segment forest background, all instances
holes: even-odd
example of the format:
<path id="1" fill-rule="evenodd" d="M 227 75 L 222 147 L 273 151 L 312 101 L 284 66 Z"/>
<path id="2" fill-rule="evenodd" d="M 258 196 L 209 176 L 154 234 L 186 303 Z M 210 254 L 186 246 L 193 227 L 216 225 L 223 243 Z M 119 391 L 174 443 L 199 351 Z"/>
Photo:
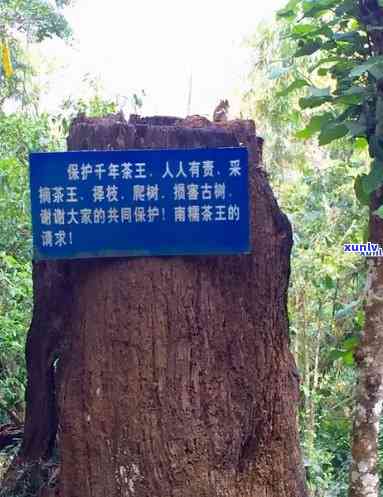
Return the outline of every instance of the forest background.
<path id="1" fill-rule="evenodd" d="M 294 246 L 289 304 L 291 343 L 301 378 L 300 429 L 306 472 L 311 496 L 346 497 L 351 457 L 350 442 L 356 373 L 354 354 L 364 325 L 363 294 L 367 271 L 366 261 L 359 256 L 342 253 L 344 243 L 357 243 L 366 239 L 368 209 L 357 200 L 354 190 L 356 177 L 368 172 L 369 163 L 366 139 L 343 136 L 321 148 L 312 132 L 312 109 L 302 112 L 299 80 L 310 81 L 311 87 L 324 86 L 329 74 L 311 71 L 315 61 L 312 54 L 294 59 L 295 43 L 287 35 L 291 27 L 288 20 L 280 19 L 257 27 L 246 43 L 253 60 L 250 74 L 243 74 L 249 89 L 241 95 L 241 116 L 255 120 L 258 132 L 265 140 L 264 164 L 281 208 L 287 213 L 294 228 Z M 65 150 L 65 140 L 70 120 L 81 111 L 93 116 L 102 116 L 120 110 L 121 99 L 108 97 L 95 75 L 88 75 L 85 81 L 87 89 L 84 97 L 73 96 L 63 102 L 56 113 L 43 112 L 44 89 L 39 84 L 40 61 L 33 56 L 31 47 L 47 38 L 56 37 L 71 43 L 71 29 L 61 10 L 69 1 L 46 2 L 42 0 L 1 0 L 0 8 L 1 65 L 0 70 L 0 425 L 8 423 L 21 424 L 24 416 L 24 392 L 26 379 L 24 349 L 32 307 L 31 250 L 28 173 L 28 152 L 33 151 Z M 124 100 L 125 111 L 140 112 L 146 93 L 132 91 Z M 18 446 L 0 452 L 0 474 L 5 471 Z M 380 446 L 380 475 L 383 476 L 383 436 Z"/>

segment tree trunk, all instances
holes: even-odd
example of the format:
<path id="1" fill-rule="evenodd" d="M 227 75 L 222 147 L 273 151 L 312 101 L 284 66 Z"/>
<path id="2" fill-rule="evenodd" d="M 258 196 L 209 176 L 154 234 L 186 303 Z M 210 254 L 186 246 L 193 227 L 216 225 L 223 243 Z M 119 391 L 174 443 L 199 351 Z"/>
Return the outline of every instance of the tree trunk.
<path id="1" fill-rule="evenodd" d="M 349 497 L 379 497 L 378 454 L 379 435 L 383 401 L 383 257 L 376 257 L 368 259 L 368 270 L 365 305 L 365 325 L 361 338 L 361 342 L 356 354 L 358 369 L 358 382 L 356 390 L 352 437 L 352 461 L 350 471 L 350 478 Z M 383 241 L 383 220 L 373 213 L 383 205 L 383 188 L 381 187 L 371 195 L 369 225 L 369 238 L 371 242 L 381 245 Z M 383 137 L 383 79 L 376 82 L 375 136 L 381 142 Z M 383 27 L 383 10 L 378 0 L 368 0 L 363 3 L 365 9 L 373 14 L 376 26 Z M 380 29 L 371 29 L 370 34 L 373 54 L 383 56 L 383 35 Z M 382 159 L 377 156 L 377 166 L 383 168 Z M 370 136 L 370 152 L 374 150 Z M 361 20 L 365 22 L 362 9 L 360 14 Z M 378 155 L 373 151 L 372 156 Z M 370 30 L 367 24 L 366 31 Z"/>
<path id="2" fill-rule="evenodd" d="M 378 456 L 378 446 L 379 424 L 382 411 L 383 395 L 383 258 L 369 258 L 368 265 L 368 276 L 366 290 L 365 317 L 365 324 L 360 343 L 356 356 L 359 371 L 356 391 L 352 438 L 352 460 L 350 472 L 350 497 L 379 497 Z M 383 239 L 383 221 L 372 213 L 383 203 L 383 198 L 380 192 L 375 194 L 372 202 L 370 218 L 370 240 L 374 243 L 380 243 Z"/>
<path id="3" fill-rule="evenodd" d="M 355 402 L 352 438 L 352 461 L 350 473 L 350 497 L 379 497 L 378 458 L 378 446 L 379 424 L 382 411 L 383 393 L 383 258 L 371 258 L 368 262 L 368 278 L 366 292 L 365 317 L 365 324 L 359 348 L 356 355 L 359 371 Z M 372 242 L 377 243 L 383 239 L 382 221 L 370 212 L 370 238 Z M 376 210 L 382 203 L 382 198 L 379 202 L 375 195 L 372 210 Z"/>
<path id="4" fill-rule="evenodd" d="M 289 263 L 292 242 L 290 225 L 275 201 L 260 163 L 260 143 L 252 121 L 236 121 L 216 126 L 198 118 L 182 120 L 168 118 L 140 119 L 136 117 L 128 125 L 121 115 L 100 119 L 77 118 L 72 125 L 68 140 L 69 150 L 149 148 L 186 148 L 248 145 L 250 154 L 250 176 L 253 254 L 224 257 L 167 257 L 98 259 L 36 263 L 34 272 L 36 295 L 34 316 L 28 342 L 28 401 L 26 431 L 23 447 L 23 459 L 32 459 L 48 453 L 57 420 L 51 401 L 56 394 L 61 460 L 60 497 L 306 497 L 296 426 L 296 407 L 298 400 L 298 379 L 289 346 L 286 302 L 290 268 Z M 55 391 L 52 380 L 57 356 Z M 44 425 L 53 428 L 45 434 Z"/>

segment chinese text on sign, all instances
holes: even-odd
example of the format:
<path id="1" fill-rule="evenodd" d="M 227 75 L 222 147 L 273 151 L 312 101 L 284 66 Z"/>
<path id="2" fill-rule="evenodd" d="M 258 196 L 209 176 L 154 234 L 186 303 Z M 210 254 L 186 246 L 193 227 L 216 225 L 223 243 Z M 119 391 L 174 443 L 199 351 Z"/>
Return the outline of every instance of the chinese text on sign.
<path id="1" fill-rule="evenodd" d="M 249 234 L 248 166 L 247 150 L 243 148 L 222 148 L 217 149 L 165 150 L 136 150 L 101 152 L 36 153 L 30 155 L 30 175 L 35 259 L 48 259 L 115 256 L 231 254 L 248 253 L 250 249 Z"/>

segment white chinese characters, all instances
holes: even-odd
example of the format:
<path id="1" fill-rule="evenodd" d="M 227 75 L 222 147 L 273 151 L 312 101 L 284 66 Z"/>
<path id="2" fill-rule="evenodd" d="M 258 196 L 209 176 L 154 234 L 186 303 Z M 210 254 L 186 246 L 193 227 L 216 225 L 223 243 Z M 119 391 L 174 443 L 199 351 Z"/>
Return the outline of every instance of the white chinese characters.
<path id="1" fill-rule="evenodd" d="M 218 149 L 213 152 L 200 151 L 195 153 L 179 151 L 173 155 L 169 153 L 170 160 L 161 150 L 160 160 L 151 162 L 152 150 L 147 155 L 135 152 L 126 156 L 120 152 L 109 155 L 100 154 L 96 156 L 86 153 L 72 155 L 59 174 L 41 176 L 45 178 L 35 189 L 33 194 L 34 224 L 38 228 L 39 247 L 53 249 L 51 253 L 61 253 L 63 257 L 69 249 L 74 251 L 79 246 L 83 253 L 88 253 L 84 246 L 89 243 L 89 253 L 93 248 L 92 244 L 103 243 L 112 245 L 119 240 L 140 240 L 154 245 L 159 240 L 171 247 L 173 236 L 189 244 L 228 239 L 225 230 L 248 219 L 247 190 L 247 165 L 242 155 L 231 150 L 226 156 Z"/>
<path id="2" fill-rule="evenodd" d="M 93 165 L 89 163 L 84 163 L 80 164 L 74 163 L 70 163 L 67 168 L 67 179 L 70 181 L 84 182 L 96 179 L 100 181 L 106 178 L 114 180 L 121 179 L 125 180 L 142 179 L 147 179 L 147 164 L 144 162 L 136 162 L 134 163 L 126 162 L 118 164 L 112 162 L 108 164 L 100 163 Z"/>

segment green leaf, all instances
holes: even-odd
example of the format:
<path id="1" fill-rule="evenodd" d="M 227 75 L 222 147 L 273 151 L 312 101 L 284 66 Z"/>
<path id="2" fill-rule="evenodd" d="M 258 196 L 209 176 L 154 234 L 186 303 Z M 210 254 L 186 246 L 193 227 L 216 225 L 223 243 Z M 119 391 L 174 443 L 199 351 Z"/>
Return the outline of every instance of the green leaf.
<path id="1" fill-rule="evenodd" d="M 377 190 L 378 188 L 382 186 L 383 182 L 383 163 L 375 160 L 374 159 L 371 170 L 369 174 L 364 176 L 362 180 L 362 185 L 364 190 L 366 194 L 370 194 Z"/>
<path id="2" fill-rule="evenodd" d="M 314 108 L 322 105 L 327 102 L 332 100 L 332 97 L 330 93 L 330 88 L 317 88 L 312 86 L 310 89 L 310 96 L 304 97 L 299 100 L 299 104 L 302 109 L 310 108 Z"/>
<path id="3" fill-rule="evenodd" d="M 342 358 L 344 354 L 344 351 L 336 349 L 330 352 L 329 357 L 330 361 L 334 361 L 338 360 Z"/>
<path id="4" fill-rule="evenodd" d="M 295 52 L 294 57 L 299 57 L 311 55 L 317 51 L 322 47 L 322 43 L 319 41 L 309 41 L 302 46 Z"/>
<path id="5" fill-rule="evenodd" d="M 355 365 L 355 363 L 353 351 L 348 351 L 344 353 L 341 358 L 342 358 L 342 363 L 343 361 L 344 365 L 349 366 L 351 367 Z"/>
<path id="6" fill-rule="evenodd" d="M 347 127 L 349 131 L 350 134 L 354 137 L 358 137 L 365 136 L 367 132 L 367 129 L 366 124 L 361 121 L 357 120 L 359 121 L 347 121 L 344 123 Z"/>
<path id="7" fill-rule="evenodd" d="M 317 25 L 311 24 L 297 24 L 297 25 L 293 27 L 291 33 L 295 35 L 303 36 L 317 31 L 318 29 Z"/>
<path id="8" fill-rule="evenodd" d="M 328 275 L 326 275 L 326 277 L 324 279 L 324 285 L 326 289 L 331 289 L 335 288 L 335 283 L 333 279 Z"/>
<path id="9" fill-rule="evenodd" d="M 342 349 L 343 349 L 346 351 L 353 351 L 359 346 L 360 342 L 360 338 L 356 336 L 352 336 L 352 337 L 346 339 L 341 345 Z"/>
<path id="10" fill-rule="evenodd" d="M 343 103 L 347 105 L 356 105 L 362 102 L 369 94 L 366 88 L 355 85 L 345 91 L 337 91 L 336 94 L 338 95 L 335 100 L 337 102 Z"/>
<path id="11" fill-rule="evenodd" d="M 306 86 L 309 86 L 309 84 L 306 80 L 302 79 L 297 79 L 286 88 L 283 90 L 277 93 L 278 98 L 279 97 L 286 96 L 290 93 L 294 91 L 302 88 Z"/>
<path id="12" fill-rule="evenodd" d="M 292 9 L 284 9 L 277 12 L 277 18 L 283 18 L 292 20 L 295 16 L 295 11 Z"/>
<path id="13" fill-rule="evenodd" d="M 345 124 L 341 124 L 335 125 L 332 124 L 325 127 L 321 132 L 319 138 L 319 145 L 322 146 L 326 145 L 337 139 L 341 138 L 348 134 L 349 130 Z"/>
<path id="14" fill-rule="evenodd" d="M 363 150 L 367 148 L 368 146 L 368 141 L 366 138 L 362 137 L 357 137 L 355 141 L 355 148 L 358 150 Z"/>
<path id="15" fill-rule="evenodd" d="M 329 358 L 330 360 L 335 361 L 340 359 L 343 363 L 344 365 L 349 366 L 354 366 L 355 363 L 354 358 L 353 351 L 338 350 L 334 350 L 330 353 Z"/>
<path id="16" fill-rule="evenodd" d="M 367 206 L 369 205 L 370 195 L 366 193 L 363 187 L 363 181 L 365 177 L 367 177 L 368 176 L 364 174 L 359 176 L 358 176 L 355 181 L 354 188 L 356 196 L 361 205 Z"/>
<path id="17" fill-rule="evenodd" d="M 357 85 L 353 85 L 344 92 L 344 95 L 366 95 L 368 92 L 366 88 Z"/>
<path id="18" fill-rule="evenodd" d="M 311 0 L 307 0 L 302 3 L 305 17 L 312 17 L 316 18 L 321 16 L 326 11 L 335 6 L 339 3 L 339 0 L 317 0 L 313 1 Z"/>
<path id="19" fill-rule="evenodd" d="M 340 58 L 335 56 L 330 56 L 332 57 L 327 57 L 319 60 L 314 66 L 310 67 L 310 70 L 313 71 L 324 64 L 335 63 L 339 62 L 341 60 Z"/>
<path id="20" fill-rule="evenodd" d="M 285 7 L 277 12 L 277 18 L 292 19 L 295 17 L 295 10 L 298 3 L 298 0 L 290 0 Z"/>
<path id="21" fill-rule="evenodd" d="M 296 133 L 296 137 L 300 139 L 307 139 L 311 138 L 314 134 L 318 132 L 332 120 L 334 119 L 331 113 L 325 113 L 320 115 L 312 117 L 308 125 L 302 130 Z"/>
<path id="22" fill-rule="evenodd" d="M 330 97 L 321 97 L 310 96 L 306 97 L 302 97 L 299 101 L 299 104 L 302 109 L 315 108 L 320 106 L 327 102 L 331 101 L 333 99 Z"/>

